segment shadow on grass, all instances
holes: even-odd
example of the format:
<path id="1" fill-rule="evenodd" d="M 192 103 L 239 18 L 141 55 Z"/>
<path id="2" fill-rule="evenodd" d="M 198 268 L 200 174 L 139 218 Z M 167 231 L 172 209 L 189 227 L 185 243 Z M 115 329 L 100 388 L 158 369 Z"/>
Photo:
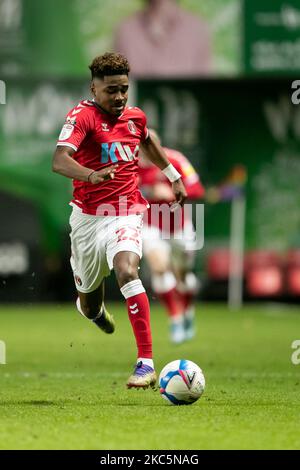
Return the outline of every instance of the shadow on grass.
<path id="1" fill-rule="evenodd" d="M 4 401 L 0 401 L 0 406 L 7 406 L 11 405 L 14 406 L 18 405 L 39 406 L 61 406 L 67 403 L 64 401 L 60 401 L 40 400 L 6 400 Z"/>
<path id="2" fill-rule="evenodd" d="M 114 403 L 114 406 L 119 407 L 125 407 L 150 408 L 158 408 L 160 409 L 161 407 L 168 408 L 179 408 L 179 406 L 172 406 L 167 403 L 162 402 L 162 403 L 138 403 L 133 403 L 127 402 L 129 403 Z M 181 408 L 187 406 L 185 405 L 183 406 L 181 406 Z"/>
<path id="3" fill-rule="evenodd" d="M 11 406 L 22 406 L 45 407 L 64 407 L 71 404 L 78 406 L 82 405 L 85 407 L 93 408 L 104 407 L 111 407 L 112 404 L 110 402 L 106 402 L 102 400 L 96 400 L 92 402 L 88 401 L 75 399 L 75 400 L 70 399 L 60 400 L 33 400 L 0 400 L 0 407 Z M 114 406 L 119 407 L 134 407 L 139 408 L 143 407 L 152 408 L 157 408 L 166 407 L 166 403 L 162 402 L 155 403 L 135 402 L 131 402 L 129 401 L 125 403 L 123 402 L 118 402 L 113 404 Z"/>

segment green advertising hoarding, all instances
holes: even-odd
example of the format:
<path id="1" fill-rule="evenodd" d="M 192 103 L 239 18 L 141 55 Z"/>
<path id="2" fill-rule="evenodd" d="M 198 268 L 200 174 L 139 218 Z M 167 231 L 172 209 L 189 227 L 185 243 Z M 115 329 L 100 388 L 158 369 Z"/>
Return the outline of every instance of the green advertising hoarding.
<path id="1" fill-rule="evenodd" d="M 137 32 L 137 38 L 133 39 L 120 34 L 129 19 L 136 20 L 142 11 L 147 13 L 148 2 L 141 0 L 117 0 L 111 1 L 95 0 L 0 0 L 0 76 L 3 80 L 6 76 L 46 78 L 69 77 L 85 77 L 88 71 L 88 66 L 94 57 L 108 51 L 117 50 L 124 53 L 130 45 L 134 55 L 141 35 L 147 35 L 147 27 Z M 151 29 L 150 40 L 157 29 L 165 30 L 171 21 L 177 23 L 179 33 L 175 35 L 180 47 L 182 34 L 180 17 L 187 21 L 190 28 L 198 24 L 199 28 L 189 50 L 198 50 L 203 40 L 203 48 L 207 47 L 202 33 L 204 29 L 208 31 L 207 53 L 211 56 L 211 64 L 209 75 L 236 75 L 241 71 L 240 52 L 240 0 L 209 0 L 182 0 L 178 2 L 171 2 L 155 14 Z M 165 34 L 164 41 L 166 49 L 171 43 L 169 34 Z M 155 48 L 155 54 L 160 57 L 162 39 Z M 146 26 L 150 25 L 153 14 L 150 19 L 146 18 Z M 196 57 L 200 63 L 203 56 L 199 53 Z M 156 10 L 161 6 L 156 2 Z M 187 37 L 190 30 L 186 27 Z"/>
<path id="2" fill-rule="evenodd" d="M 53 155 L 58 135 L 63 124 L 65 115 L 80 100 L 81 96 L 89 96 L 87 84 L 82 82 L 34 80 L 10 80 L 6 82 L 7 96 L 5 105 L 0 105 L 0 190 L 1 190 L 32 202 L 37 210 L 39 215 L 43 236 L 41 243 L 47 251 L 58 251 L 61 247 L 61 234 L 68 230 L 68 215 L 70 211 L 68 204 L 72 193 L 71 180 L 59 176 L 53 173 L 51 168 Z"/>
<path id="3" fill-rule="evenodd" d="M 79 17 L 74 10 L 74 2 L 67 0 L 48 0 L 42 2 L 38 0 L 0 0 L 0 78 L 13 77 L 22 78 L 26 77 L 49 78 L 57 77 L 85 75 L 87 68 L 84 56 L 82 43 L 79 32 Z"/>
<path id="4" fill-rule="evenodd" d="M 299 0 L 243 0 L 243 7 L 244 49 L 244 66 L 246 74 L 256 74 L 294 75 L 300 72 L 300 4 Z"/>
<path id="5" fill-rule="evenodd" d="M 49 0 L 42 2 L 38 0 L 0 0 L 0 76 L 3 80 L 6 76 L 47 78 L 80 76 L 85 77 L 88 71 L 87 66 L 95 56 L 120 47 L 121 52 L 128 50 L 128 43 L 139 43 L 129 38 L 124 45 L 120 44 L 120 34 L 130 19 L 134 21 L 142 13 L 146 11 L 147 3 L 141 0 L 116 0 L 112 2 L 101 0 Z M 233 77 L 242 74 L 297 74 L 300 70 L 300 7 L 299 0 L 242 0 L 182 0 L 177 2 L 178 12 L 185 18 L 193 18 L 207 29 L 209 40 L 208 49 L 211 56 L 211 67 L 207 76 L 219 77 L 224 75 Z M 194 41 L 195 48 L 201 44 L 201 33 Z M 157 47 L 157 56 L 159 57 L 161 47 Z M 130 48 L 134 51 L 134 44 L 130 44 Z M 163 22 L 159 27 L 165 27 Z"/>

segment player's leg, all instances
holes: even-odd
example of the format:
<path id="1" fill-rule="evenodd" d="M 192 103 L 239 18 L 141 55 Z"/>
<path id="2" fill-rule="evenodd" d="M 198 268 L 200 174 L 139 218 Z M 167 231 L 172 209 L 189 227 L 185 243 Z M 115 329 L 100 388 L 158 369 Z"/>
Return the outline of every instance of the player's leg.
<path id="1" fill-rule="evenodd" d="M 162 238 L 161 232 L 155 227 L 145 227 L 143 230 L 143 252 L 149 266 L 151 274 L 152 289 L 158 299 L 165 307 L 169 317 L 170 325 L 170 337 L 172 342 L 177 343 L 181 343 L 185 338 L 184 323 L 183 314 L 184 310 L 182 301 L 176 290 L 176 279 L 171 268 L 171 249 L 169 241 Z"/>
<path id="2" fill-rule="evenodd" d="M 154 370 L 152 354 L 152 341 L 150 323 L 150 309 L 147 295 L 138 274 L 139 263 L 142 256 L 142 239 L 141 235 L 142 221 L 142 215 L 130 215 L 125 217 L 120 216 L 111 221 L 109 225 L 110 229 L 107 239 L 106 246 L 106 256 L 109 269 L 114 269 L 120 289 L 126 301 L 128 314 L 136 340 L 138 352 L 137 356 L 138 358 L 134 373 L 129 379 L 127 383 L 127 387 L 145 387 L 154 386 L 156 381 L 156 375 Z"/>
<path id="3" fill-rule="evenodd" d="M 138 351 L 137 355 L 138 357 L 134 372 L 127 381 L 127 388 L 137 387 L 141 387 L 146 388 L 150 386 L 154 388 L 156 381 L 156 375 L 154 369 L 152 353 L 152 340 L 150 322 L 150 308 L 147 295 L 138 274 L 138 270 L 140 259 L 139 254 L 129 251 L 120 251 L 113 257 L 113 266 L 120 289 L 127 303 L 128 314 L 135 337 Z"/>
<path id="4" fill-rule="evenodd" d="M 152 281 L 152 287 L 153 291 L 162 304 L 165 306 L 169 317 L 170 327 L 170 338 L 172 342 L 178 344 L 185 340 L 184 321 L 184 306 L 181 297 L 178 293 L 176 287 L 177 282 L 170 265 L 170 251 L 168 246 L 167 249 L 158 249 L 158 248 L 147 251 L 146 259 L 150 268 Z"/>
<path id="5" fill-rule="evenodd" d="M 110 273 L 107 264 L 105 251 L 101 247 L 101 241 L 97 236 L 98 230 L 104 222 L 99 218 L 91 217 L 83 214 L 74 208 L 70 218 L 71 232 L 70 236 L 71 240 L 71 251 L 72 253 L 70 261 L 78 294 L 76 305 L 79 312 L 84 316 L 92 321 L 106 333 L 112 333 L 115 327 L 113 318 L 107 311 L 104 304 L 104 277 Z"/>
<path id="6" fill-rule="evenodd" d="M 78 291 L 78 296 L 76 304 L 79 312 L 84 316 L 95 323 L 96 325 L 106 333 L 109 334 L 113 333 L 115 329 L 115 324 L 114 320 L 112 316 L 107 310 L 105 306 L 104 300 L 105 284 L 105 280 L 103 279 L 99 287 L 95 290 L 93 292 L 85 293 Z"/>
<path id="7" fill-rule="evenodd" d="M 175 247 L 173 246 L 172 266 L 177 282 L 176 288 L 178 296 L 180 297 L 183 306 L 184 318 L 185 339 L 191 339 L 195 334 L 195 302 L 197 294 L 199 290 L 199 282 L 193 271 L 195 256 L 195 251 L 186 251 L 184 247 L 180 244 Z"/>
<path id="8" fill-rule="evenodd" d="M 79 300 L 78 304 L 80 307 L 80 313 L 87 317 L 89 319 L 94 319 L 99 313 L 104 303 L 104 278 L 103 280 L 98 288 L 92 292 L 87 293 L 81 292 L 77 289 Z"/>

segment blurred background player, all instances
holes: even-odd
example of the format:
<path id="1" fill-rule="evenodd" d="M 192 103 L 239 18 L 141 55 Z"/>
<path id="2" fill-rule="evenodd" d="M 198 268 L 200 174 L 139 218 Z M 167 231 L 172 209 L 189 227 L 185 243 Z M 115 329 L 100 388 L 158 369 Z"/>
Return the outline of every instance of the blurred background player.
<path id="1" fill-rule="evenodd" d="M 128 75 L 130 68 L 127 59 L 120 54 L 107 53 L 95 58 L 90 67 L 92 76 L 91 89 L 94 99 L 81 101 L 76 107 L 69 112 L 59 137 L 53 160 L 53 171 L 73 179 L 74 190 L 72 203 L 73 209 L 70 219 L 72 252 L 71 263 L 78 294 L 77 308 L 81 314 L 91 320 L 106 333 L 113 333 L 115 326 L 112 317 L 107 311 L 104 304 L 104 279 L 114 270 L 121 292 L 127 303 L 128 314 L 136 340 L 138 357 L 134 372 L 127 381 L 127 387 L 146 388 L 155 384 L 156 378 L 152 356 L 152 340 L 150 322 L 150 309 L 147 295 L 138 274 L 138 268 L 141 256 L 141 235 L 142 213 L 146 210 L 147 201 L 143 198 L 138 188 L 138 154 L 140 144 L 147 157 L 161 169 L 173 183 L 173 190 L 179 203 L 183 203 L 186 193 L 179 173 L 168 161 L 162 148 L 149 134 L 146 125 L 146 115 L 137 107 L 126 107 L 128 92 Z"/>
<path id="2" fill-rule="evenodd" d="M 165 305 L 170 321 L 170 336 L 172 342 L 179 343 L 194 336 L 195 331 L 194 322 L 194 301 L 199 288 L 199 282 L 193 271 L 195 256 L 195 231 L 187 209 L 177 218 L 176 211 L 168 211 L 158 214 L 158 208 L 171 203 L 174 199 L 171 186 L 165 177 L 151 162 L 143 152 L 141 152 L 139 166 L 140 189 L 150 204 L 147 216 L 144 220 L 143 235 L 143 251 L 151 272 L 152 289 L 159 300 Z M 186 157 L 178 151 L 163 147 L 169 160 L 182 176 L 189 200 L 197 200 L 203 197 L 205 191 L 196 172 Z M 159 138 L 156 132 L 151 129 L 150 134 L 152 139 L 159 142 Z M 170 214 L 170 220 L 166 219 Z"/>

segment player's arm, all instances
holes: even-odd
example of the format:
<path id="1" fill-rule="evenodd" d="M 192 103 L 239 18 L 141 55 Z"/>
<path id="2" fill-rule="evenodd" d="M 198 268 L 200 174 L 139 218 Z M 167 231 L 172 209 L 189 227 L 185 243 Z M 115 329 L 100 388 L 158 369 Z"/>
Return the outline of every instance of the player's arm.
<path id="1" fill-rule="evenodd" d="M 196 200 L 204 197 L 205 189 L 201 182 L 200 178 L 196 171 L 192 165 L 186 157 L 183 154 L 179 153 L 180 157 L 173 161 L 171 160 L 173 164 L 177 171 L 181 173 L 183 182 L 187 192 L 187 199 L 192 200 Z"/>
<path id="2" fill-rule="evenodd" d="M 89 168 L 83 166 L 78 163 L 73 157 L 75 150 L 68 146 L 58 145 L 53 157 L 52 169 L 54 173 L 55 172 L 67 177 L 81 181 L 89 182 L 93 184 L 99 183 L 107 179 L 114 179 L 114 174 L 118 165 L 114 165 L 110 166 L 98 171 L 95 171 Z"/>
<path id="3" fill-rule="evenodd" d="M 141 143 L 142 150 L 150 161 L 162 170 L 162 171 L 172 184 L 172 189 L 178 203 L 182 206 L 187 196 L 187 194 L 181 178 L 181 175 L 174 167 L 169 161 L 163 149 L 157 140 L 152 136 L 150 131 L 148 138 L 145 141 Z"/>

